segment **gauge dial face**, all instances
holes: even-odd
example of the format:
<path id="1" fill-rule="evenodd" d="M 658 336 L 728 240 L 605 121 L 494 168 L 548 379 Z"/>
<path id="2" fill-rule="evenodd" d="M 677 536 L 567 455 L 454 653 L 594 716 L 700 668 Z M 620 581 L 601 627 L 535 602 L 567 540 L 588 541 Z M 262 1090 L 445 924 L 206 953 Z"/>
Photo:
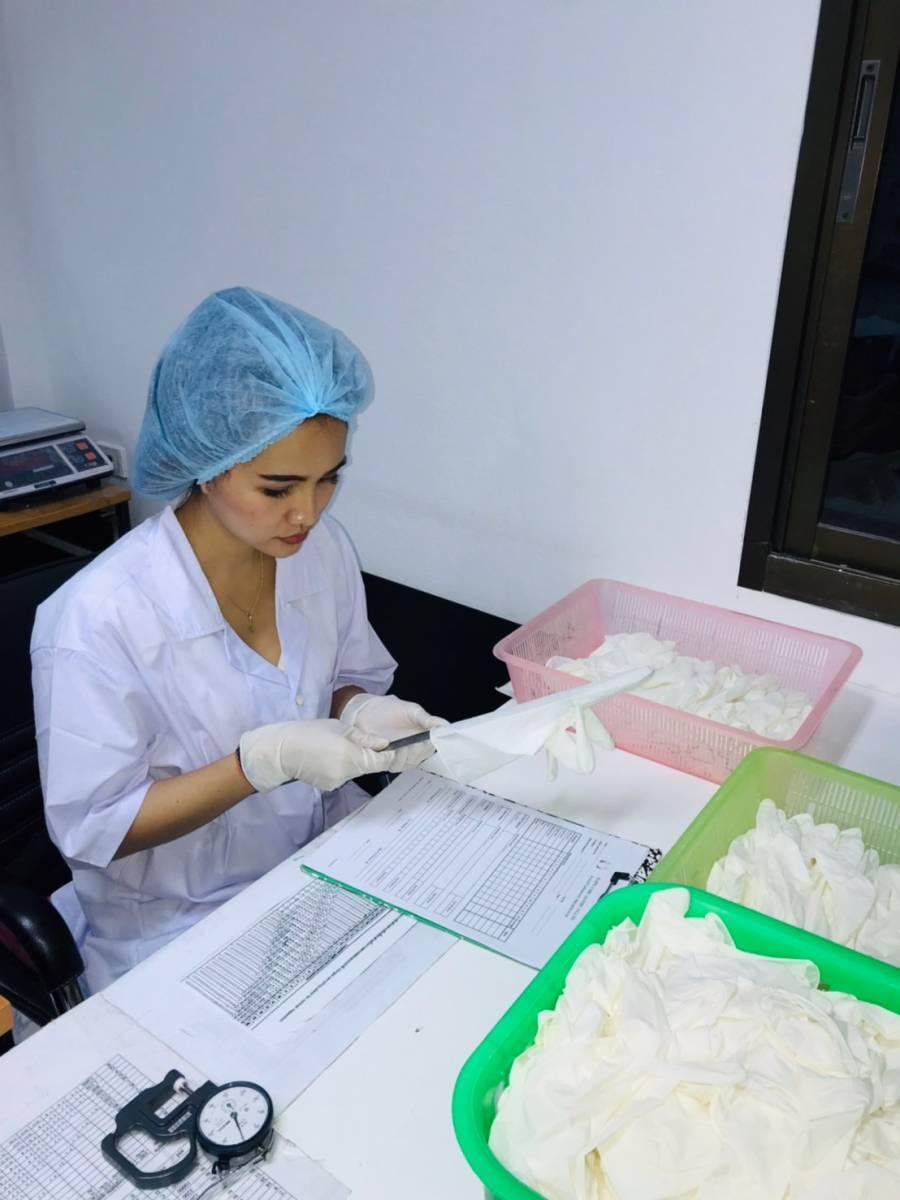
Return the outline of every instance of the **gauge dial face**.
<path id="1" fill-rule="evenodd" d="M 233 1153 L 240 1148 L 249 1149 L 265 1140 L 272 1123 L 272 1102 L 267 1093 L 256 1085 L 248 1083 L 225 1084 L 206 1101 L 199 1113 L 197 1128 L 201 1141 L 209 1149 Z"/>

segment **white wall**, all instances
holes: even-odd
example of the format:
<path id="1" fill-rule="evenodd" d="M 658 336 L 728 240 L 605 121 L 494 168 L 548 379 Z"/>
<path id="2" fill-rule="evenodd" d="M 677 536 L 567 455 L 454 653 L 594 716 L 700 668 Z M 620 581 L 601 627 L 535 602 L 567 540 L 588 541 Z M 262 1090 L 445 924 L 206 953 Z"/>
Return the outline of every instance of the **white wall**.
<path id="1" fill-rule="evenodd" d="M 8 410 L 13 408 L 11 386 L 2 333 L 2 329 L 0 329 L 0 411 Z"/>
<path id="2" fill-rule="evenodd" d="M 617 577 L 852 637 L 868 652 L 859 676 L 878 686 L 897 687 L 884 656 L 897 660 L 897 630 L 738 589 L 736 579 L 818 8 L 812 0 L 394 0 L 1 0 L 16 121 L 17 181 L 42 320 L 54 406 L 85 415 L 95 430 L 134 443 L 153 357 L 179 319 L 211 289 L 240 282 L 269 290 L 342 326 L 370 355 L 379 399 L 361 423 L 351 476 L 338 503 L 368 569 L 513 618 L 526 618 L 591 575 Z M 35 343 L 6 332 L 14 379 L 34 373 Z"/>
<path id="3" fill-rule="evenodd" d="M 19 405 L 44 403 L 48 400 L 49 383 L 43 338 L 43 326 L 35 306 L 35 291 L 29 269 L 29 256 L 25 242 L 28 224 L 19 185 L 25 172 L 19 170 L 14 133 L 16 123 L 13 108 L 13 95 L 8 67 L 9 44 L 5 19 L 5 0 L 0 0 L 0 411 L 13 406 L 12 374 L 8 360 L 7 342 L 15 346 L 16 384 L 15 392 Z"/>

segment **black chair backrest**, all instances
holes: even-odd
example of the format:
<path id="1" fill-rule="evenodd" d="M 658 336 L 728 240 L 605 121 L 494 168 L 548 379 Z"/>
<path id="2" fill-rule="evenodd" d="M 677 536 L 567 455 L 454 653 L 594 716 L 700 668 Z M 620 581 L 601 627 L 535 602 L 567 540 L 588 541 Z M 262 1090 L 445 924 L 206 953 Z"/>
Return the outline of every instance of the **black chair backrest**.
<path id="1" fill-rule="evenodd" d="M 0 880 L 47 895 L 69 879 L 69 870 L 49 838 L 45 823 L 36 754 L 29 646 L 36 608 L 90 560 L 82 558 L 33 568 L 0 579 L 0 659 L 3 685 L 0 689 Z"/>
<path id="2" fill-rule="evenodd" d="M 364 581 L 370 622 L 398 663 L 393 689 L 400 696 L 419 703 L 433 713 L 454 722 L 492 710 L 505 700 L 495 689 L 509 680 L 506 668 L 492 655 L 493 646 L 517 627 L 515 623 L 365 572 Z"/>

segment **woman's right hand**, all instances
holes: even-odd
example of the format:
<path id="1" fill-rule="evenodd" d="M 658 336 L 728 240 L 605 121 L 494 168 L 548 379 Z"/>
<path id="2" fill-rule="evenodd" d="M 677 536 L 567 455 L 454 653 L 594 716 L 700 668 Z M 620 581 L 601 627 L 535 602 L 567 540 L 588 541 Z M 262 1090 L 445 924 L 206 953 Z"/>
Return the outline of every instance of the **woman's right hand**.
<path id="1" fill-rule="evenodd" d="M 300 780 L 323 791 L 334 790 L 357 776 L 394 769 L 395 753 L 385 750 L 387 739 L 365 734 L 335 719 L 293 721 L 264 726 L 245 733 L 240 740 L 239 753 L 241 769 L 256 792 L 268 792 L 292 780 Z"/>

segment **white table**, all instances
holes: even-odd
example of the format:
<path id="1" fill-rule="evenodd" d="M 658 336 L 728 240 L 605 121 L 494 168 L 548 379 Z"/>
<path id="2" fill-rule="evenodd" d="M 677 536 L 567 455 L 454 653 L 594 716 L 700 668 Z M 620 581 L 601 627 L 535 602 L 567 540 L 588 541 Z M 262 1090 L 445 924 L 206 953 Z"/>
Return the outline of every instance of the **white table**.
<path id="1" fill-rule="evenodd" d="M 279 1116 L 278 1129 L 363 1200 L 478 1200 L 484 1194 L 456 1148 L 450 1116 L 451 1089 L 462 1063 L 533 975 L 527 968 L 461 941 L 428 971 L 329 1068 Z M 487 790 L 662 849 L 668 849 L 713 793 L 716 786 L 619 751 L 599 756 L 593 775 L 581 777 L 565 771 L 549 783 L 539 759 L 521 760 L 478 781 Z M 900 784 L 900 699 L 850 686 L 842 693 L 809 749 L 809 753 Z"/>
<path id="2" fill-rule="evenodd" d="M 458 943 L 287 1110 L 279 1124 L 298 1145 L 365 1200 L 480 1200 L 484 1193 L 456 1147 L 450 1116 L 450 1100 L 455 1079 L 465 1059 L 531 978 L 531 970 L 465 943 Z M 538 760 L 522 760 L 479 781 L 486 790 L 518 800 L 541 799 L 542 809 L 667 850 L 716 790 L 714 785 L 619 751 L 599 757 L 593 775 L 581 778 L 566 771 L 549 784 Z M 850 686 L 841 695 L 807 750 L 811 754 L 900 784 L 900 699 Z"/>

